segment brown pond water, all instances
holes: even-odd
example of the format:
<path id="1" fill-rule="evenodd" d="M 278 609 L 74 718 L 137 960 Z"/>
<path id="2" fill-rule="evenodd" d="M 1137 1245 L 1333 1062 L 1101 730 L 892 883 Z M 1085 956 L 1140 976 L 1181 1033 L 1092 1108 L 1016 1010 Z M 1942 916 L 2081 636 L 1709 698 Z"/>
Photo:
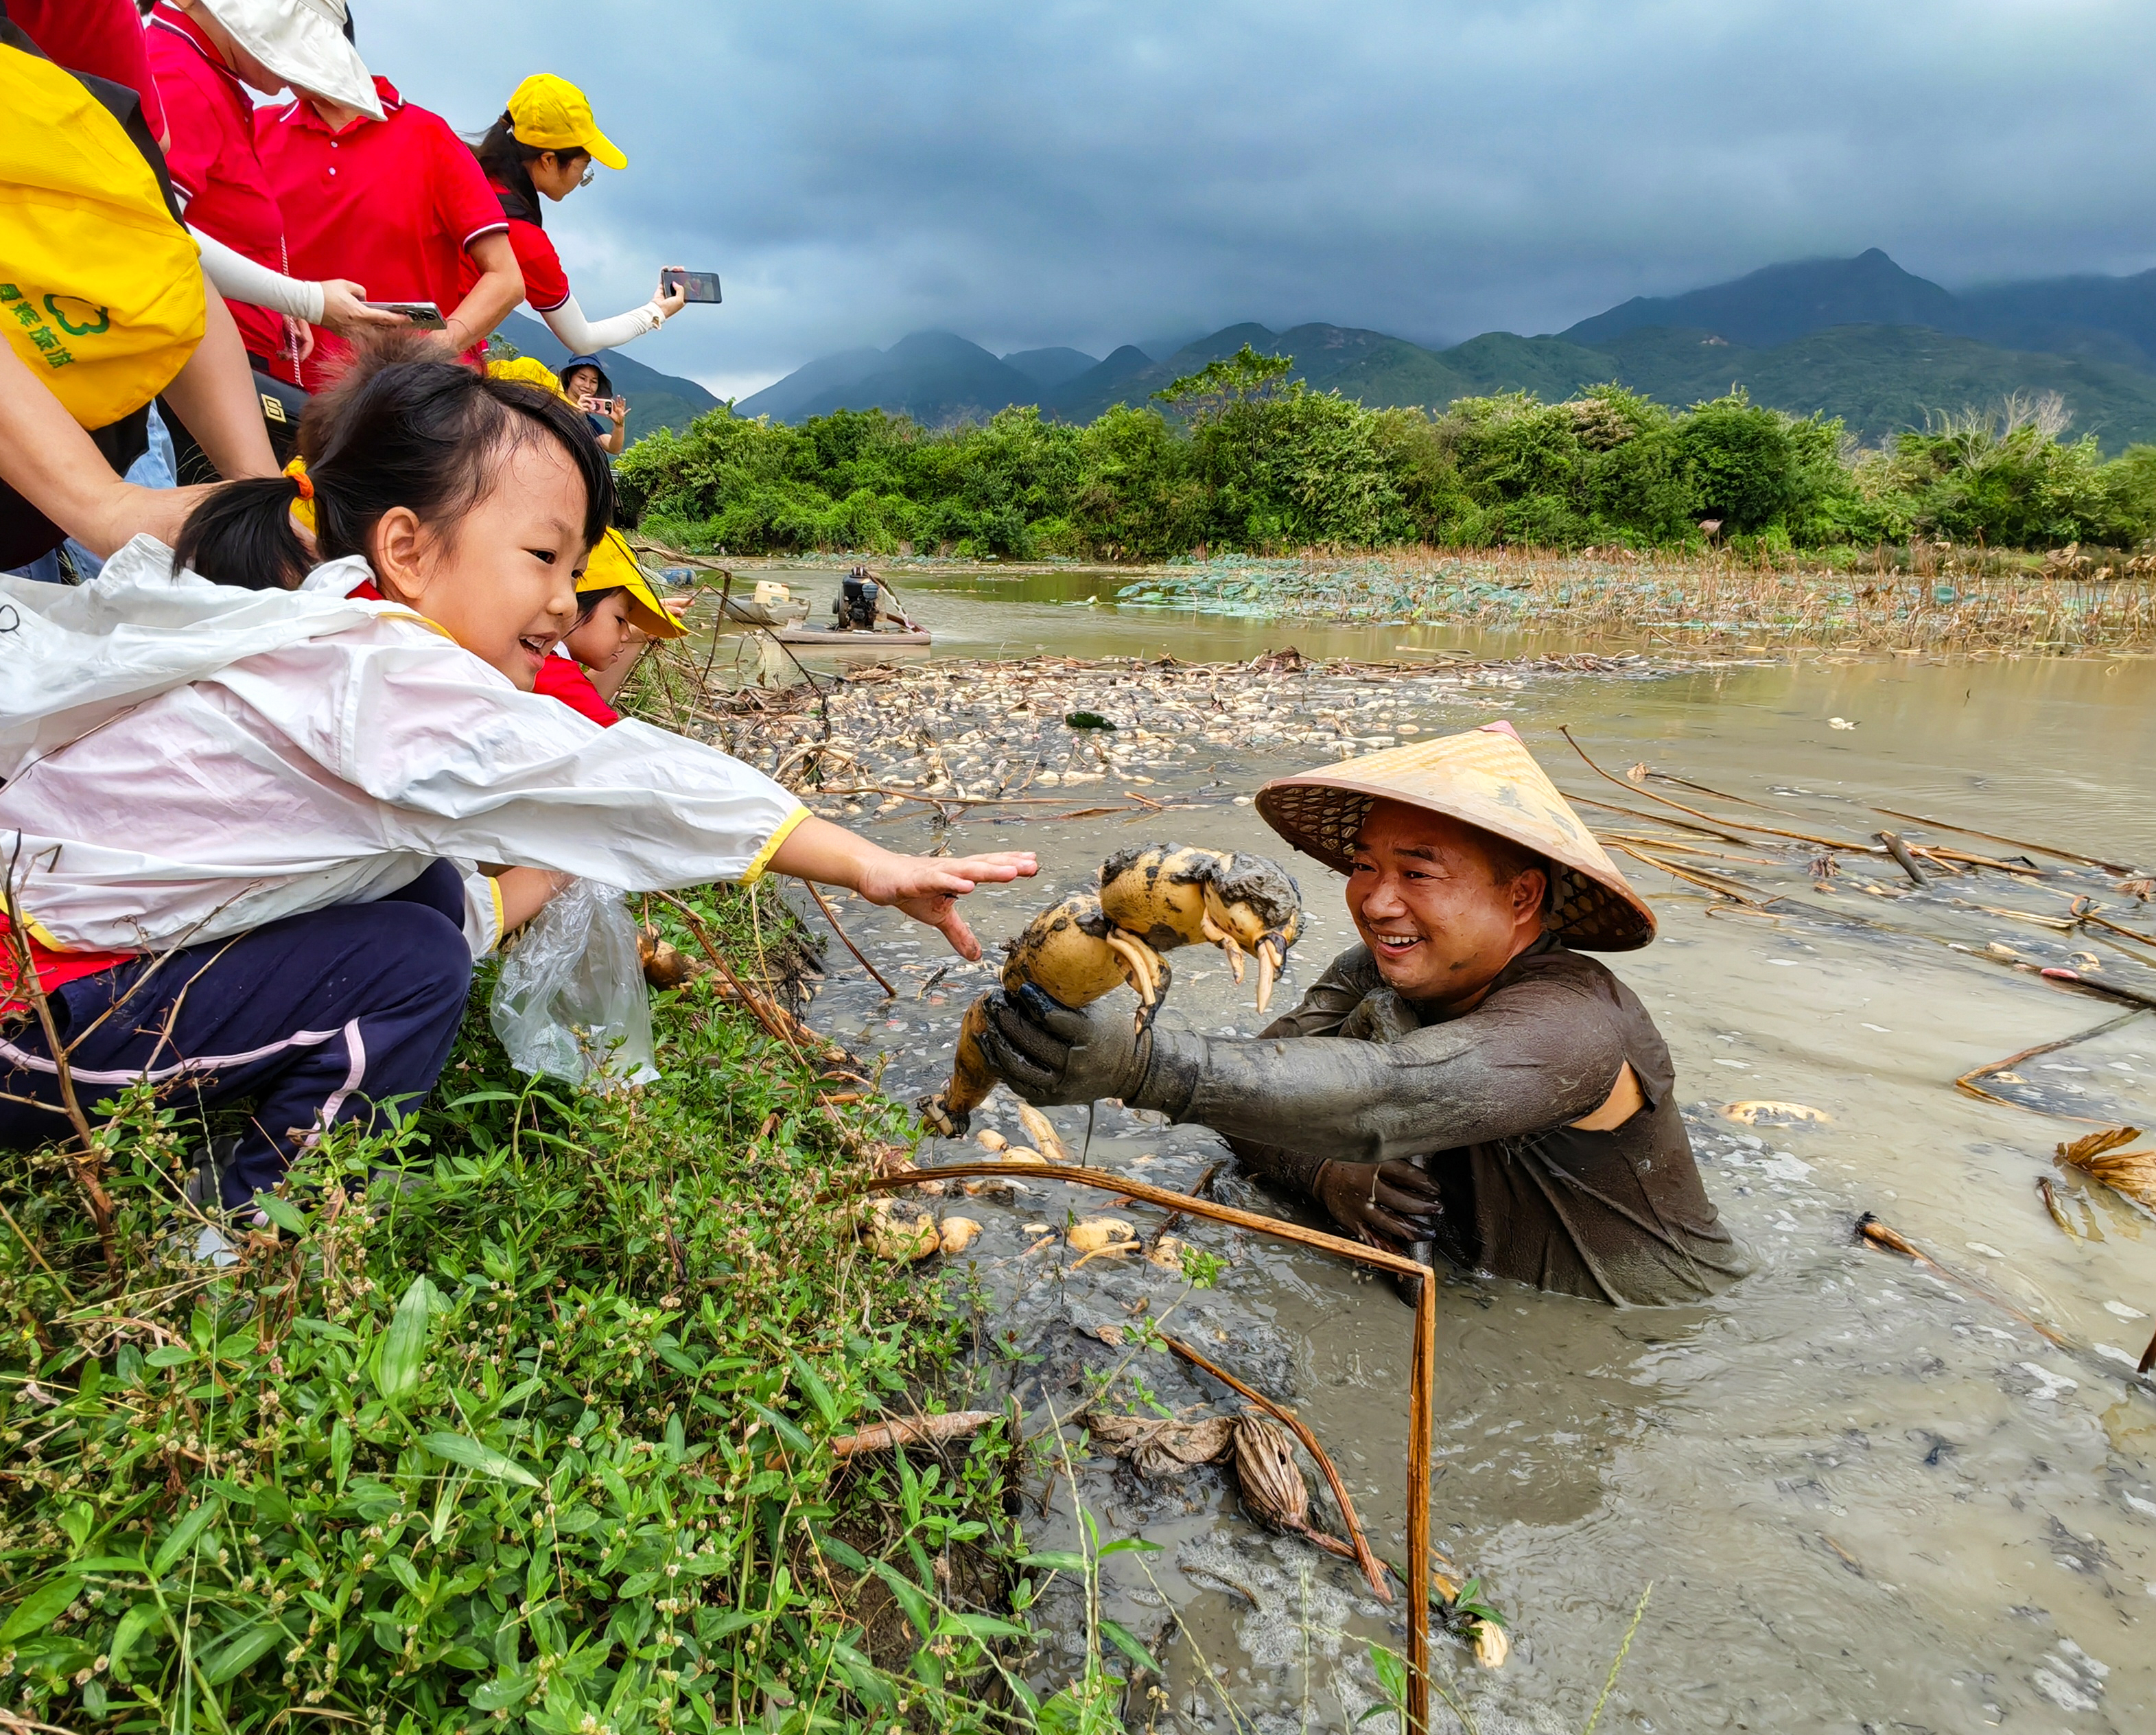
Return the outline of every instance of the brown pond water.
<path id="1" fill-rule="evenodd" d="M 2113 979 L 2156 989 L 2156 974 L 2116 949 L 1974 907 L 2064 913 L 2070 893 L 2092 892 L 2126 925 L 2156 932 L 2156 906 L 2128 915 L 2107 874 L 2018 889 L 1990 872 L 1909 891 L 1891 870 L 1846 857 L 1837 896 L 1811 892 L 1801 869 L 1695 862 L 1787 895 L 1766 916 L 1710 910 L 1708 894 L 1626 859 L 1663 924 L 1657 944 L 1610 961 L 1661 1023 L 1709 1189 L 1758 1270 L 1710 1304 L 1628 1312 L 1460 1276 L 1440 1291 L 1434 1527 L 1444 1550 L 1512 1618 L 1512 1660 L 1495 1673 L 1440 1640 L 1445 1689 L 1484 1732 L 1579 1731 L 1594 1707 L 1644 1588 L 1655 1589 L 1599 1729 L 2148 1731 L 2156 1714 L 2156 1397 L 2130 1377 L 2156 1315 L 2156 1219 L 2060 1176 L 2076 1237 L 2053 1224 L 2034 1187 L 2074 1120 L 2156 1125 L 2156 1014 L 2024 1065 L 2018 1093 L 2056 1112 L 1985 1104 L 1953 1089 L 1956 1075 L 2120 1012 L 1974 955 L 1998 945 L 2041 963 L 2091 951 Z M 1862 838 L 1883 824 L 1872 803 L 2143 866 L 2156 859 L 2156 662 L 1886 659 L 1620 675 L 1523 675 L 1517 689 L 1381 680 L 1401 721 L 1439 733 L 1507 715 L 1564 787 L 1645 808 L 1570 758 L 1563 723 L 1614 770 L 1637 762 L 1804 814 L 1761 822 Z M 1087 1378 L 1122 1368 L 1170 1406 L 1232 1407 L 1163 1355 L 1115 1351 L 1085 1332 L 1129 1320 L 1140 1299 L 1214 1358 L 1296 1408 L 1333 1451 L 1381 1553 L 1401 1556 L 1409 1314 L 1389 1291 L 1319 1257 L 1199 1224 L 1184 1233 L 1229 1261 L 1218 1287 L 1183 1298 L 1181 1281 L 1135 1260 L 1086 1264 L 1024 1229 L 1103 1209 L 1098 1197 L 1039 1179 L 1015 1204 L 941 1200 L 986 1224 L 967 1260 L 985 1290 L 978 1373 L 984 1408 L 1016 1389 L 1037 1433 L 1083 1404 Z M 1219 1471 L 1156 1487 L 1096 1460 L 1076 1484 L 1104 1538 L 1139 1533 L 1162 1548 L 1106 1563 L 1106 1608 L 1168 1664 L 1163 1729 L 1340 1730 L 1377 1702 L 1366 1647 L 1405 1641 L 1351 1567 L 1250 1524 Z M 1292 640 L 1311 654 L 1388 655 L 1402 636 L 1068 606 L 1088 574 L 911 585 L 908 597 L 940 633 L 937 654 L 1245 656 Z M 1335 753 L 1293 743 L 1211 747 L 1148 768 L 1151 797 L 1204 803 L 1160 819 L 962 819 L 952 845 L 1037 847 L 1043 878 L 970 900 L 975 927 L 993 943 L 1116 848 L 1159 835 L 1274 854 L 1278 842 L 1235 794 Z M 847 924 L 902 988 L 886 1004 L 835 945 L 812 1023 L 890 1062 L 886 1087 L 910 1098 L 941 1083 L 956 1022 L 984 976 L 960 969 L 927 986 L 947 953 L 901 921 L 848 900 Z M 1087 1160 L 1183 1188 L 1224 1153 L 1211 1133 L 1101 1107 Z M 1163 1018 L 1215 1031 L 1254 1028 L 1252 1009 L 1213 954 L 1184 953 Z M 2076 1343 L 2062 1351 L 2001 1307 L 1852 1237 L 1867 1209 Z M 1292 997 L 1351 937 L 1334 878 L 1298 860 L 1311 922 L 1282 993 Z M 1055 1599 L 1042 1681 L 1069 1677 L 1083 1641 L 1082 1606 Z M 1720 1109 L 1756 1097 L 1811 1105 L 1823 1125 L 1748 1127 Z M 1070 1489 L 1027 1512 L 1035 1547 L 1076 1545 Z M 931 848 L 941 829 L 907 806 L 872 834 L 898 847 Z M 1052 1111 L 1074 1154 L 1088 1139 L 1084 1110 Z M 1219 1196 L 1281 1211 L 1226 1171 Z M 1024 1141 L 1002 1093 L 981 1119 Z M 926 1140 L 923 1164 L 978 1151 Z M 1905 824 L 1925 840 L 1995 847 Z"/>

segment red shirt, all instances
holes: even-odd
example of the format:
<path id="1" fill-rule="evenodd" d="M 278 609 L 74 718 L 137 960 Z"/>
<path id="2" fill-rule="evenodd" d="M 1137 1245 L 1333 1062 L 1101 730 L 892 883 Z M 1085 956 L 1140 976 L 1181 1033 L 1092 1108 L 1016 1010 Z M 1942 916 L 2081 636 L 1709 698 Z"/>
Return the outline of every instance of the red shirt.
<path id="1" fill-rule="evenodd" d="M 128 951 L 54 952 L 39 943 L 33 934 L 28 941 L 31 964 L 40 989 L 48 994 L 66 983 L 115 968 L 138 956 Z M 0 1014 L 9 1014 L 28 1006 L 28 995 L 18 993 L 18 968 L 8 918 L 0 913 Z"/>
<path id="2" fill-rule="evenodd" d="M 619 715 L 600 694 L 582 665 L 567 654 L 554 654 L 545 659 L 535 685 L 535 693 L 557 699 L 601 726 L 610 726 L 619 720 Z"/>
<path id="3" fill-rule="evenodd" d="M 289 275 L 283 216 L 257 153 L 253 122 L 254 106 L 244 87 L 192 18 L 160 0 L 146 33 L 150 61 L 171 122 L 173 141 L 166 157 L 173 187 L 185 201 L 187 224 L 261 265 Z M 251 304 L 227 300 L 249 355 L 274 362 L 290 350 L 280 315 Z M 295 377 L 288 360 L 274 372 Z"/>
<path id="4" fill-rule="evenodd" d="M 523 276 L 527 301 L 534 311 L 543 314 L 562 306 L 570 298 L 571 288 L 553 244 L 540 224 L 521 217 L 506 216 L 508 235 Z M 460 295 L 470 291 L 483 274 L 467 254 L 460 259 Z M 490 183 L 499 203 L 505 190 L 497 183 Z"/>
<path id="5" fill-rule="evenodd" d="M 334 135 L 310 105 L 300 100 L 254 112 L 255 138 L 268 181 L 285 215 L 291 275 L 304 279 L 344 278 L 359 281 L 372 300 L 432 300 L 447 316 L 462 299 L 459 275 L 466 247 L 478 237 L 507 227 L 497 199 L 470 149 L 438 115 L 403 101 L 387 80 L 374 79 L 386 118 L 378 123 L 361 116 Z M 350 346 L 326 331 L 318 333 L 315 354 L 303 367 L 300 384 L 318 390 L 339 372 Z M 476 362 L 483 351 L 483 335 L 464 358 Z"/>
<path id="6" fill-rule="evenodd" d="M 8 14 L 54 64 L 70 70 L 105 79 L 136 90 L 151 137 L 162 141 L 168 127 L 152 71 L 140 18 L 131 0 L 8 0 Z"/>

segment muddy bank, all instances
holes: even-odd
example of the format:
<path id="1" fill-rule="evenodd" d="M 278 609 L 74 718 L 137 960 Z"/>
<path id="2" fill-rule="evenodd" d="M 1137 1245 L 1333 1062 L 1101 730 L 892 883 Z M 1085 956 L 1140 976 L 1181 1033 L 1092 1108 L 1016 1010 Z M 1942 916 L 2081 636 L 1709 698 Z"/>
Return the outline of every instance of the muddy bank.
<path id="1" fill-rule="evenodd" d="M 1709 1192 L 1758 1270 L 1712 1304 L 1626 1313 L 1460 1276 L 1440 1293 L 1435 1510 L 1438 1541 L 1515 1621 L 1512 1658 L 1494 1675 L 1448 1641 L 1445 1681 L 1485 1735 L 1580 1728 L 1650 1580 L 1656 1589 L 1600 1727 L 2138 1729 L 2156 1701 L 2145 1639 L 2156 1601 L 2156 1409 L 2132 1381 L 2156 1315 L 2156 1218 L 2052 1160 L 2056 1145 L 2093 1125 L 2156 1118 L 2156 1014 L 2010 1067 L 1972 1097 L 1954 1080 L 2128 1011 L 2015 967 L 2073 968 L 2147 988 L 2146 947 L 2076 914 L 2156 935 L 2156 910 L 2120 886 L 2156 858 L 2146 767 L 2156 760 L 2156 663 L 1848 655 L 1681 667 L 1226 670 L 1178 675 L 1157 728 L 1131 665 L 1067 670 L 1021 714 L 923 665 L 829 696 L 834 734 L 899 741 L 860 778 L 904 797 L 818 795 L 900 847 L 1019 841 L 1042 851 L 1042 880 L 978 896 L 972 915 L 992 945 L 1120 847 L 1162 836 L 1277 855 L 1279 842 L 1235 797 L 1375 736 L 1409 740 L 1507 715 L 1565 788 L 1632 812 L 1586 808 L 1599 829 L 1709 884 L 1623 855 L 1663 924 L 1655 947 L 1612 961 L 1664 1029 Z M 1102 1212 L 1100 1198 L 1029 1174 L 1012 1197 L 942 1201 L 984 1225 L 960 1261 L 980 1291 L 973 1405 L 1019 1397 L 1030 1436 L 1051 1438 L 1107 1379 L 1125 1408 L 1225 1414 L 1234 1399 L 1127 1333 L 1149 1317 L 1299 1413 L 1332 1450 L 1381 1554 L 1401 1549 L 1409 1315 L 1382 1282 L 1194 1223 L 1173 1232 L 1224 1262 L 1211 1291 L 1134 1256 L 1079 1260 L 1065 1225 Z M 1103 1605 L 1167 1665 L 1160 1729 L 1343 1727 L 1380 1696 L 1368 1646 L 1404 1642 L 1354 1568 L 1251 1523 L 1221 1471 L 1152 1485 L 1111 1460 L 1080 1465 L 1076 1493 L 1106 1538 L 1141 1534 L 1164 1549 L 1108 1562 Z M 888 998 L 835 948 L 814 1021 L 884 1063 L 883 1087 L 906 1100 L 942 1084 L 958 1016 L 987 976 L 850 900 L 838 914 L 899 992 Z M 1184 1189 L 1226 1155 L 1211 1133 L 1102 1106 L 1051 1113 L 1074 1156 Z M 1038 598 L 996 606 L 964 593 L 989 634 L 1086 651 L 1129 643 L 1129 615 Z M 1210 1032 L 1251 1029 L 1255 1010 L 1216 959 L 1192 956 L 1161 1017 Z M 758 719 L 753 700 L 716 691 L 695 701 L 769 763 L 822 737 L 809 703 Z M 1349 939 L 1337 881 L 1298 860 L 1310 919 L 1283 999 Z M 1070 1481 L 1035 1472 L 1025 1493 L 1028 1542 L 1062 1549 L 1082 1536 Z M 1856 1238 L 1868 1210 L 2016 1310 Z M 1036 806 L 973 798 L 1019 785 L 1023 757 L 1101 776 Z M 1090 761 L 1045 720 L 1086 707 L 1124 724 Z M 1177 627 L 1191 651 L 1268 629 L 1207 616 Z M 1214 1183 L 1224 1201 L 1283 1212 L 1229 1168 Z M 982 1120 L 1024 1143 L 1014 1104 L 999 1095 Z M 1084 1627 L 1075 1602 L 1057 1625 L 1065 1673 Z M 1725 1112 L 1756 1101 L 1800 1105 L 1820 1118 Z M 1297 625 L 1303 649 L 1373 644 Z M 1604 781 L 1569 752 L 1563 724 L 1624 787 Z M 1884 829 L 1911 848 L 1921 886 L 1875 837 Z M 978 1146 L 928 1142 L 921 1162 L 978 1154 Z M 927 727 L 950 782 L 929 792 Z M 2046 1209 L 2038 1177 L 2051 1177 L 2071 1235 Z M 1117 1209 L 1148 1237 L 1160 1213 Z"/>

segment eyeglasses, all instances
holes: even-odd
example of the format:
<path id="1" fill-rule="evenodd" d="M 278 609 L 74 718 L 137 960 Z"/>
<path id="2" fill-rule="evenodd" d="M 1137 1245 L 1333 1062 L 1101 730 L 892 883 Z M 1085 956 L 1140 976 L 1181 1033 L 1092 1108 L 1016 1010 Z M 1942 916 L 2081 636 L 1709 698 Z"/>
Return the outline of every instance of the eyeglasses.
<path id="1" fill-rule="evenodd" d="M 594 182 L 596 177 L 596 167 L 587 168 L 578 182 L 578 187 L 588 187 Z"/>

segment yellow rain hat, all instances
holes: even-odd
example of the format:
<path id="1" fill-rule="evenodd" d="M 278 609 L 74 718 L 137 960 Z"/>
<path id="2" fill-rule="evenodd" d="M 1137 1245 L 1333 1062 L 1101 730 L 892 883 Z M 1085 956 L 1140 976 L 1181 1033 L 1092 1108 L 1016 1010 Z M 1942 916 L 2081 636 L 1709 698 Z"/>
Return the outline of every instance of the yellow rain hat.
<path id="1" fill-rule="evenodd" d="M 511 95 L 506 108 L 517 142 L 541 149 L 585 151 L 601 164 L 617 171 L 626 169 L 626 156 L 597 127 L 588 100 L 579 88 L 555 74 L 538 74 L 527 76 Z"/>
<path id="2" fill-rule="evenodd" d="M 567 401 L 566 395 L 555 372 L 534 357 L 518 356 L 513 358 L 489 360 L 485 363 L 485 372 L 491 377 L 516 382 L 536 387 Z"/>
<path id="3" fill-rule="evenodd" d="M 1448 815 L 1547 857 L 1553 869 L 1544 927 L 1578 948 L 1615 951 L 1643 947 L 1656 937 L 1655 916 L 1527 751 L 1510 723 L 1500 721 L 1469 731 L 1370 754 L 1263 785 L 1255 800 L 1260 815 L 1296 848 L 1344 874 L 1352 868 L 1355 839 L 1374 802 L 1386 799 Z"/>
<path id="4" fill-rule="evenodd" d="M 654 639 L 674 639 L 685 635 L 688 629 L 663 607 L 622 532 L 609 527 L 589 556 L 586 570 L 576 586 L 580 593 L 619 588 L 626 590 L 630 597 L 629 613 L 632 622 Z"/>

